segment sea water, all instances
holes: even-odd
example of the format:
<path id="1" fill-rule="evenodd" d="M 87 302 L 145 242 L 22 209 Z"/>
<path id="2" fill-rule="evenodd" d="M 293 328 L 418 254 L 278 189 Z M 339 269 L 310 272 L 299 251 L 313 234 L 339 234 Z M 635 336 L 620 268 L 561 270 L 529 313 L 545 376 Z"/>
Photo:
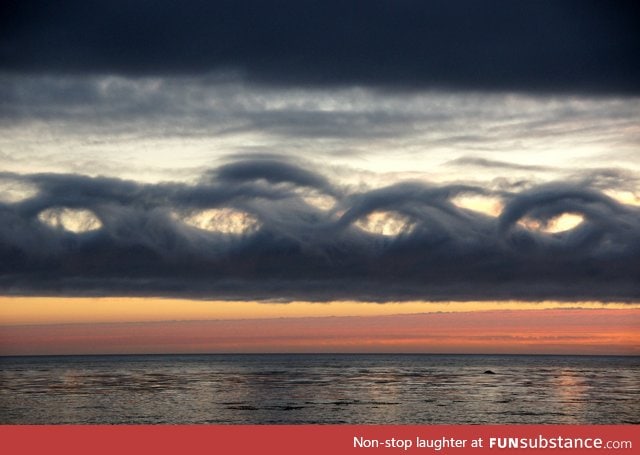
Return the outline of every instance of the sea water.
<path id="1" fill-rule="evenodd" d="M 318 354 L 263 354 L 259 355 L 168 355 L 0 357 L 0 423 L 7 424 L 627 424 L 640 423 L 640 357 L 586 356 L 464 355 Z"/>

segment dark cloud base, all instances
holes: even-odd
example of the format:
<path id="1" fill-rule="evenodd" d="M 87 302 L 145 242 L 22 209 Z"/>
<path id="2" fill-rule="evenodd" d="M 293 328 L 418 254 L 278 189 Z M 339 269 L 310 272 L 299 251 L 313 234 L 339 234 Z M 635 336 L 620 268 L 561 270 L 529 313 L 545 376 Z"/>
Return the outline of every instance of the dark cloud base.
<path id="1" fill-rule="evenodd" d="M 491 0 L 480 3 L 474 0 L 399 1 L 395 0 L 272 0 L 197 0 L 186 3 L 170 0 L 145 1 L 107 0 L 101 1 L 69 0 L 53 3 L 40 0 L 8 0 L 0 11 L 0 67 L 4 71 L 61 73 L 147 75 L 196 74 L 217 71 L 239 74 L 256 83 L 308 86 L 363 85 L 400 89 L 425 88 L 595 93 L 640 93 L 640 9 L 635 1 L 546 0 L 532 1 Z"/>
<path id="2" fill-rule="evenodd" d="M 199 184 L 145 184 L 109 178 L 56 174 L 0 174 L 0 178 L 35 186 L 37 194 L 21 201 L 0 204 L 0 292 L 6 295 L 137 295 L 224 299 L 293 299 L 316 300 L 350 299 L 379 301 L 415 299 L 436 300 L 538 299 L 627 301 L 640 298 L 640 209 L 616 202 L 584 180 L 579 183 L 549 184 L 517 192 L 500 192 L 506 206 L 498 219 L 456 206 L 451 199 L 464 194 L 493 194 L 489 189 L 468 185 L 433 186 L 408 181 L 380 189 L 358 192 L 336 185 L 323 175 L 290 162 L 264 158 L 229 163 L 206 174 Z M 258 229 L 238 235 L 202 230 L 184 223 L 182 219 L 200 210 L 221 207 L 244 211 L 259 221 Z M 77 234 L 47 225 L 37 217 L 45 210 L 61 208 L 91 210 L 103 224 L 100 229 Z M 400 214 L 412 228 L 394 237 L 365 232 L 355 223 L 375 211 L 390 211 Z M 517 222 L 526 217 L 543 222 L 565 212 L 582 214 L 585 222 L 570 231 L 553 234 L 525 229 Z M 333 197 L 337 202 L 332 210 L 322 210 L 309 203 L 309 197 Z"/>

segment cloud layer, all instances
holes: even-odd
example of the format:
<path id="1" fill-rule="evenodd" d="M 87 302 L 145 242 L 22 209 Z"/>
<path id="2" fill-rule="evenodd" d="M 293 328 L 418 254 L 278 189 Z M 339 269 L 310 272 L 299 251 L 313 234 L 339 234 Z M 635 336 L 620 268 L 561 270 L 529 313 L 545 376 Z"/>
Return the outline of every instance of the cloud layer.
<path id="1" fill-rule="evenodd" d="M 636 2 L 623 0 L 608 2 L 565 0 L 514 3 L 508 0 L 491 0 L 480 5 L 472 0 L 403 1 L 379 0 L 321 1 L 282 0 L 266 2 L 259 0 L 190 1 L 188 7 L 176 1 L 134 2 L 116 0 L 87 2 L 79 0 L 53 5 L 41 0 L 24 0 L 4 7 L 0 25 L 0 69 L 11 71 L 141 75 L 198 74 L 214 71 L 232 73 L 260 83 L 306 86 L 363 85 L 398 88 L 434 87 L 452 89 L 627 93 L 640 93 L 640 66 L 636 61 L 640 48 L 640 15 Z"/>
<path id="2" fill-rule="evenodd" d="M 566 309 L 554 310 L 487 311 L 464 313 L 442 313 L 357 317 L 330 317 L 185 321 L 168 321 L 91 324 L 42 324 L 2 327 L 0 331 L 0 354 L 7 355 L 147 353 L 282 352 L 356 352 L 477 353 L 521 353 L 635 355 L 640 354 L 640 335 L 636 334 L 639 322 L 637 310 Z"/>
<path id="3" fill-rule="evenodd" d="M 350 167 L 377 172 L 419 172 L 444 181 L 477 178 L 488 180 L 499 177 L 545 181 L 584 167 L 621 167 L 637 172 L 640 168 L 640 133 L 637 128 L 640 106 L 637 97 L 597 97 L 545 96 L 427 91 L 420 93 L 388 93 L 362 88 L 309 90 L 251 86 L 233 81 L 210 81 L 205 77 L 147 78 L 1 75 L 0 73 L 0 168 L 19 173 L 52 172 L 106 175 L 145 180 L 192 179 L 230 155 L 236 157 L 270 153 L 321 160 L 342 167 Z"/>
<path id="4" fill-rule="evenodd" d="M 433 299 L 488 299 L 631 300 L 640 297 L 640 209 L 617 202 L 603 193 L 607 182 L 597 179 L 551 184 L 513 192 L 460 184 L 433 186 L 418 182 L 402 182 L 387 187 L 360 191 L 334 184 L 331 179 L 299 163 L 266 157 L 228 163 L 205 174 L 197 184 L 146 184 L 110 178 L 65 174 L 0 174 L 2 180 L 34 189 L 32 195 L 0 205 L 0 291 L 5 294 L 90 295 L 147 295 L 237 299 L 374 300 Z M 257 220 L 257 228 L 237 234 L 223 228 L 204 230 L 184 222 L 198 213 L 219 207 Z M 90 230 L 75 232 L 44 222 L 42 214 L 64 210 L 91 212 L 99 222 L 89 222 Z M 454 205 L 453 199 L 463 195 L 500 196 L 506 206 L 496 218 Z M 585 220 L 569 231 L 554 234 L 524 227 L 519 221 L 532 219 L 543 225 L 564 212 L 578 214 Z M 362 229 L 362 220 L 380 212 L 403 220 L 403 230 L 391 236 Z"/>

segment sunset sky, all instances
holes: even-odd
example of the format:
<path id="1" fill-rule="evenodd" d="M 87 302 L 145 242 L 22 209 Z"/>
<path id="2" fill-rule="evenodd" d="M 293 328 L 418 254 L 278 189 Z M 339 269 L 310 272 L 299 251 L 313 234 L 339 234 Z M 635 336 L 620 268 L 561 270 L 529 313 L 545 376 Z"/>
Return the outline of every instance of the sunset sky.
<path id="1" fill-rule="evenodd" d="M 465 0 L 443 1 L 192 1 L 131 2 L 122 0 L 67 1 L 60 5 L 28 0 L 4 5 L 0 21 L 0 355 L 47 354 L 229 352 L 354 352 L 640 354 L 640 62 L 640 12 L 634 2 Z"/>

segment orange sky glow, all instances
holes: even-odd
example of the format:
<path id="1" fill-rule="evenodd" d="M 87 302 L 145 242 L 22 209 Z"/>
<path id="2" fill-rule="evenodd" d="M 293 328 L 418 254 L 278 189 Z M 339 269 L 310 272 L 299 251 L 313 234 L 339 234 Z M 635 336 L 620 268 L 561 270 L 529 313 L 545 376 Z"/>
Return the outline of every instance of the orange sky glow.
<path id="1" fill-rule="evenodd" d="M 132 298 L 79 298 L 67 299 L 47 298 L 3 297 L 0 301 L 0 355 L 179 353 L 322 352 L 504 353 L 523 354 L 601 354 L 640 355 L 640 304 L 587 302 L 575 303 L 547 302 L 536 303 L 518 302 L 418 302 L 396 303 L 331 302 L 327 303 L 294 302 L 290 303 L 226 302 Z"/>

